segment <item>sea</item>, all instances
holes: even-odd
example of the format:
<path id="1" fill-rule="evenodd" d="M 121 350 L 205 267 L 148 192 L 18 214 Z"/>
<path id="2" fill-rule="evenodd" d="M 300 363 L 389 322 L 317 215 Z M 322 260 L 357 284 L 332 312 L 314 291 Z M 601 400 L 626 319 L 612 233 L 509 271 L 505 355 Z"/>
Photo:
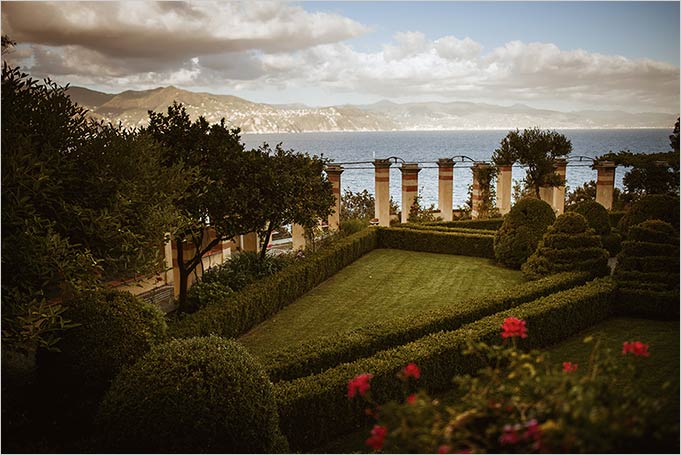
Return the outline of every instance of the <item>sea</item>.
<path id="1" fill-rule="evenodd" d="M 438 180 L 437 160 L 441 158 L 464 157 L 455 159 L 453 199 L 454 208 L 464 205 L 467 199 L 468 187 L 472 182 L 471 161 L 490 161 L 494 151 L 509 130 L 488 130 L 452 131 L 339 132 L 242 134 L 242 141 L 248 149 L 267 143 L 273 146 L 279 143 L 285 148 L 326 158 L 343 165 L 345 169 L 341 176 L 341 189 L 359 193 L 365 189 L 374 194 L 374 169 L 371 163 L 374 159 L 396 157 L 390 172 L 390 196 L 401 205 L 401 177 L 398 164 L 402 162 L 418 162 L 421 168 L 418 183 L 422 203 L 427 207 L 434 203 L 437 208 Z M 623 150 L 645 153 L 663 152 L 671 150 L 669 139 L 672 129 L 610 129 L 606 130 L 586 129 L 558 130 L 572 142 L 572 151 L 568 158 L 566 176 L 567 192 L 596 178 L 596 171 L 592 169 L 590 159 L 611 151 L 616 152 Z M 627 169 L 619 166 L 615 174 L 615 186 L 621 189 L 623 176 Z M 521 181 L 526 173 L 521 166 L 513 166 L 513 181 Z"/>

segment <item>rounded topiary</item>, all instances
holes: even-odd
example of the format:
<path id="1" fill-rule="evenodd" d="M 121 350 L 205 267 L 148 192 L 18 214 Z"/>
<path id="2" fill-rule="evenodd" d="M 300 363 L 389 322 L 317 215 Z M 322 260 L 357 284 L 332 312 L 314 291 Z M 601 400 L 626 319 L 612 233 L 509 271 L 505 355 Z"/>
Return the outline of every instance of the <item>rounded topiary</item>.
<path id="1" fill-rule="evenodd" d="M 577 203 L 569 207 L 567 211 L 572 211 L 583 215 L 586 219 L 590 227 L 599 235 L 606 235 L 610 233 L 611 228 L 609 215 L 607 209 L 597 202 L 593 200 L 586 200 Z"/>
<path id="2" fill-rule="evenodd" d="M 623 216 L 618 224 L 618 229 L 622 235 L 626 236 L 630 227 L 652 219 L 664 221 L 671 224 L 678 233 L 679 227 L 679 197 L 668 195 L 657 195 L 653 194 L 644 196 L 632 204 L 628 212 Z"/>
<path id="3" fill-rule="evenodd" d="M 105 290 L 84 293 L 66 302 L 65 318 L 78 325 L 63 331 L 62 338 L 57 346 L 61 352 L 41 352 L 38 358 L 39 371 L 48 381 L 66 384 L 69 388 L 90 390 L 103 392 L 118 373 L 124 366 L 134 363 L 154 345 L 165 339 L 167 328 L 163 312 L 157 307 L 126 292 Z"/>
<path id="4" fill-rule="evenodd" d="M 104 398 L 97 420 L 102 436 L 101 442 L 107 451 L 255 453 L 287 451 L 288 446 L 278 427 L 278 415 L 271 382 L 263 369 L 243 346 L 233 341 L 213 336 L 175 340 L 155 347 L 145 356 L 118 376 Z"/>
<path id="5" fill-rule="evenodd" d="M 538 279 L 544 276 L 565 271 L 583 271 L 588 272 L 593 276 L 603 276 L 609 274 L 608 261 L 609 253 L 603 248 L 599 237 L 589 225 L 585 217 L 575 212 L 567 212 L 558 217 L 553 225 L 549 227 L 537 249 L 521 268 L 525 277 L 531 280 Z"/>
<path id="6" fill-rule="evenodd" d="M 517 202 L 505 217 L 502 225 L 498 230 L 494 239 L 494 251 L 496 259 L 499 263 L 512 268 L 519 268 L 535 250 L 544 233 L 555 220 L 555 213 L 549 204 L 538 199 L 530 198 L 524 198 Z"/>

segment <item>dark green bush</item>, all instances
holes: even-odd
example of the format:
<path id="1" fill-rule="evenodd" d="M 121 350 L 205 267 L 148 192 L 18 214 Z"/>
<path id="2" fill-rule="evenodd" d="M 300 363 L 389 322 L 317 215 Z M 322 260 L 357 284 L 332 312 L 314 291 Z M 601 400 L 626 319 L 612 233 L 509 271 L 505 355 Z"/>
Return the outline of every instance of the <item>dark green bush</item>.
<path id="1" fill-rule="evenodd" d="M 228 298 L 222 302 L 217 302 L 191 314 L 185 315 L 171 324 L 168 331 L 172 337 L 180 338 L 216 334 L 229 338 L 241 335 L 259 323 L 267 319 L 302 295 L 377 246 L 377 229 L 368 229 L 336 241 L 332 245 L 302 259 L 298 259 L 291 265 L 280 272 L 249 285 L 241 291 L 230 294 Z"/>
<path id="2" fill-rule="evenodd" d="M 558 217 L 555 222 L 547 231 L 534 254 L 522 265 L 521 269 L 526 278 L 533 280 L 555 273 L 569 271 L 579 271 L 588 272 L 592 277 L 609 275 L 608 261 L 609 253 L 602 246 L 598 235 L 590 228 L 586 218 L 577 212 L 566 212 Z"/>
<path id="3" fill-rule="evenodd" d="M 679 198 L 669 195 L 651 194 L 653 195 L 646 195 L 634 202 L 629 210 L 621 219 L 618 225 L 618 229 L 622 235 L 626 236 L 630 227 L 641 223 L 644 221 L 654 219 L 661 220 L 670 223 L 678 233 L 679 227 Z"/>
<path id="4" fill-rule="evenodd" d="M 615 288 L 613 281 L 606 277 L 578 287 L 535 300 L 479 320 L 454 331 L 444 331 L 432 334 L 415 341 L 354 362 L 341 364 L 320 374 L 277 383 L 274 387 L 282 428 L 294 450 L 303 450 L 316 447 L 336 436 L 350 431 L 363 421 L 364 407 L 358 401 L 349 401 L 346 395 L 348 381 L 360 373 L 372 373 L 371 397 L 379 403 L 402 398 L 403 391 L 395 385 L 395 374 L 412 361 L 420 367 L 422 374 L 419 384 L 431 392 L 451 389 L 451 378 L 457 374 L 472 373 L 480 367 L 480 360 L 462 353 L 469 339 L 496 343 L 500 338 L 501 326 L 504 319 L 511 316 L 523 319 L 527 322 L 528 338 L 521 341 L 522 346 L 534 348 L 544 347 L 562 340 L 607 318 L 611 313 L 611 301 Z"/>
<path id="5" fill-rule="evenodd" d="M 626 315 L 659 318 L 679 318 L 679 235 L 671 224 L 658 220 L 648 220 L 629 228 L 627 241 L 622 242 L 622 250 L 617 257 L 617 264 L 614 275 L 618 285 L 618 311 Z"/>
<path id="6" fill-rule="evenodd" d="M 619 253 L 621 249 L 621 243 L 622 239 L 620 234 L 616 232 L 611 231 L 610 234 L 600 236 L 601 241 L 603 246 L 609 253 L 611 257 L 615 257 Z"/>
<path id="7" fill-rule="evenodd" d="M 627 212 L 625 211 L 609 211 L 608 214 L 611 228 L 616 228 L 621 220 Z"/>
<path id="8" fill-rule="evenodd" d="M 415 230 L 432 231 L 442 232 L 457 233 L 463 233 L 479 235 L 485 235 L 494 236 L 494 232 L 490 230 L 482 229 L 465 228 L 457 227 L 450 227 L 444 226 L 423 224 L 409 223 L 404 223 L 399 225 L 400 228 L 415 229 Z"/>
<path id="9" fill-rule="evenodd" d="M 333 335 L 298 344 L 283 350 L 273 352 L 262 359 L 270 377 L 274 381 L 291 379 L 319 373 L 336 365 L 372 355 L 379 351 L 409 342 L 437 331 L 457 329 L 462 325 L 535 299 L 583 284 L 587 278 L 587 274 L 574 272 L 554 275 L 532 283 L 524 283 L 493 294 L 475 298 L 462 302 L 453 302 L 450 306 L 406 317 L 374 324 L 340 335 Z"/>
<path id="10" fill-rule="evenodd" d="M 463 220 L 444 222 L 436 222 L 424 223 L 425 225 L 445 227 L 484 230 L 490 230 L 495 231 L 499 229 L 503 223 L 504 219 L 502 218 L 494 218 L 496 219 L 472 220 Z"/>
<path id="11" fill-rule="evenodd" d="M 494 258 L 493 247 L 493 237 L 487 234 L 473 234 L 453 232 L 426 231 L 398 227 L 400 228 L 379 228 L 379 238 L 378 243 L 381 248 L 388 248 L 468 256 Z"/>
<path id="12" fill-rule="evenodd" d="M 539 242 L 548 228 L 556 220 L 554 212 L 550 205 L 538 199 L 530 198 L 524 198 L 517 202 L 506 216 L 494 239 L 494 254 L 497 261 L 505 266 L 518 269 L 536 249 Z"/>
<path id="13" fill-rule="evenodd" d="M 102 446 L 107 452 L 178 453 L 262 453 L 285 452 L 288 448 L 278 426 L 278 417 L 271 384 L 262 368 L 244 347 L 233 341 L 214 337 L 203 337 L 172 341 L 156 347 L 133 366 L 125 369 L 114 381 L 102 404 L 97 420 Z"/>
<path id="14" fill-rule="evenodd" d="M 66 384 L 68 388 L 81 391 L 90 390 L 96 393 L 101 393 L 107 388 L 115 376 L 124 366 L 134 363 L 154 345 L 164 340 L 167 328 L 163 312 L 155 306 L 134 296 L 128 292 L 107 290 L 82 294 L 66 303 L 68 319 L 81 325 L 65 331 L 58 346 L 61 352 L 41 352 L 38 358 L 38 365 L 41 375 L 51 382 Z"/>
<path id="15" fill-rule="evenodd" d="M 368 228 L 369 224 L 367 220 L 363 219 L 354 218 L 341 221 L 340 228 L 341 233 L 345 235 L 351 235 L 361 231 Z"/>
<path id="16" fill-rule="evenodd" d="M 609 234 L 611 229 L 610 218 L 607 209 L 597 202 L 593 200 L 586 200 L 577 203 L 569 207 L 567 211 L 572 211 L 583 215 L 586 219 L 590 227 L 599 235 L 605 235 Z"/>

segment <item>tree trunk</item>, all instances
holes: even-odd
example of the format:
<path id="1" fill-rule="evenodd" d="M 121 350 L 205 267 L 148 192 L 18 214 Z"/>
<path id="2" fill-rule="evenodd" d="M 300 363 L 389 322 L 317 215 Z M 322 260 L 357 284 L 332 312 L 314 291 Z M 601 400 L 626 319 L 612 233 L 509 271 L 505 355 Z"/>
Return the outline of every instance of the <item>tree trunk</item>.
<path id="1" fill-rule="evenodd" d="M 177 254 L 178 266 L 180 273 L 180 289 L 178 299 L 178 309 L 181 313 L 186 307 L 186 302 L 188 287 L 188 279 L 191 274 L 202 262 L 203 255 L 209 251 L 223 239 L 221 238 L 216 238 L 210 242 L 204 249 L 195 248 L 195 253 L 193 257 L 186 262 L 185 262 L 182 248 L 183 244 L 182 239 L 177 239 L 176 242 L 178 251 Z"/>
<path id="2" fill-rule="evenodd" d="M 267 247 L 269 243 L 270 237 L 275 225 L 273 222 L 269 222 L 267 231 L 266 232 L 261 250 L 260 257 L 263 261 L 265 257 L 267 252 Z"/>

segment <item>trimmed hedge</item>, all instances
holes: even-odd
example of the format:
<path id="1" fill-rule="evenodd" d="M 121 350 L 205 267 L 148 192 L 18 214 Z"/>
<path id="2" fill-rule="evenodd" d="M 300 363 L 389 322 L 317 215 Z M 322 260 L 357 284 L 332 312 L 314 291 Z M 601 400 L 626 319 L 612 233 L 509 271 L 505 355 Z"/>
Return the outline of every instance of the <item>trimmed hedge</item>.
<path id="1" fill-rule="evenodd" d="M 273 381 L 286 380 L 318 373 L 344 362 L 349 362 L 372 355 L 379 351 L 412 341 L 428 334 L 443 330 L 454 330 L 465 324 L 495 313 L 547 295 L 583 284 L 588 278 L 587 274 L 574 272 L 554 275 L 532 283 L 524 283 L 503 291 L 461 302 L 454 302 L 448 307 L 371 325 L 340 335 L 334 335 L 306 342 L 269 354 L 261 359 Z"/>
<path id="2" fill-rule="evenodd" d="M 192 314 L 186 315 L 169 326 L 169 334 L 176 338 L 182 338 L 215 334 L 229 338 L 239 336 L 270 317 L 319 284 L 343 268 L 377 247 L 378 234 L 376 229 L 368 229 L 339 240 L 331 246 L 297 262 L 276 274 L 249 285 L 240 292 L 231 294 L 225 301 L 208 306 Z"/>
<path id="3" fill-rule="evenodd" d="M 622 218 L 618 224 L 618 229 L 622 235 L 627 235 L 630 227 L 652 219 L 661 220 L 671 224 L 678 233 L 679 227 L 679 197 L 677 196 L 652 194 L 643 196 L 632 204 L 628 212 Z"/>
<path id="4" fill-rule="evenodd" d="M 494 241 L 494 253 L 497 261 L 508 267 L 518 269 L 532 255 L 547 229 L 556 219 L 554 211 L 549 204 L 541 200 L 533 198 L 524 198 L 517 202 L 505 217 L 503 224 L 497 232 Z"/>
<path id="5" fill-rule="evenodd" d="M 534 253 L 521 268 L 522 272 L 527 279 L 534 280 L 555 273 L 569 271 L 581 271 L 588 272 L 592 277 L 599 276 L 604 276 L 609 274 L 608 260 L 609 254 L 602 246 L 599 237 L 589 225 L 585 217 L 576 211 L 563 213 L 548 230 Z"/>
<path id="6" fill-rule="evenodd" d="M 244 347 L 233 341 L 214 337 L 177 340 L 158 346 L 134 365 L 126 369 L 117 377 L 103 402 L 97 419 L 101 448 L 107 452 L 178 453 L 259 453 L 288 452 L 288 446 L 278 427 L 278 415 L 271 384 L 262 368 Z"/>
<path id="7" fill-rule="evenodd" d="M 659 318 L 679 318 L 679 236 L 671 224 L 658 220 L 649 220 L 629 228 L 628 241 L 622 242 L 622 250 L 617 257 L 617 265 L 614 276 L 618 284 L 618 311 L 626 315 Z"/>
<path id="8" fill-rule="evenodd" d="M 621 210 L 623 211 L 612 211 L 608 212 L 609 219 L 611 228 L 616 228 L 621 220 L 627 212 L 628 211 Z"/>
<path id="9" fill-rule="evenodd" d="M 605 235 L 609 234 L 611 229 L 610 218 L 607 209 L 599 203 L 593 200 L 585 200 L 572 205 L 567 209 L 569 211 L 578 213 L 585 217 L 590 227 L 599 235 Z"/>
<path id="10" fill-rule="evenodd" d="M 453 233 L 463 233 L 481 235 L 485 235 L 494 236 L 494 232 L 490 230 L 480 229 L 453 227 L 431 225 L 411 223 L 403 223 L 396 227 L 419 230 L 428 231 L 448 232 Z"/>
<path id="11" fill-rule="evenodd" d="M 163 312 L 157 307 L 129 293 L 112 290 L 103 290 L 84 293 L 65 303 L 67 309 L 64 316 L 79 326 L 62 331 L 62 338 L 58 345 L 60 352 L 50 352 L 40 351 L 37 360 L 40 375 L 53 384 L 60 384 L 70 390 L 76 390 L 80 393 L 87 391 L 98 395 L 104 392 L 114 378 L 124 366 L 134 363 L 155 345 L 163 341 L 166 337 L 167 327 Z"/>
<path id="12" fill-rule="evenodd" d="M 380 227 L 378 231 L 378 247 L 397 249 L 478 257 L 489 258 L 494 258 L 493 243 L 494 237 L 487 234 L 474 234 L 451 232 L 428 231 L 405 228 L 388 228 Z"/>
<path id="13" fill-rule="evenodd" d="M 520 341 L 521 346 L 536 348 L 543 347 L 562 340 L 609 317 L 611 313 L 611 299 L 616 287 L 610 278 L 605 278 L 568 290 L 535 300 L 479 320 L 457 330 L 432 334 L 410 343 L 378 353 L 371 357 L 340 365 L 317 375 L 276 383 L 274 388 L 279 410 L 281 427 L 294 450 L 310 450 L 333 438 L 358 428 L 363 422 L 363 406 L 361 400 L 350 401 L 346 396 L 348 381 L 358 374 L 369 373 L 374 375 L 371 384 L 372 398 L 379 403 L 401 398 L 402 390 L 397 384 L 396 373 L 410 362 L 415 362 L 423 372 L 418 384 L 433 392 L 449 389 L 454 375 L 472 373 L 481 367 L 478 357 L 464 356 L 462 352 L 468 340 L 479 340 L 491 343 L 501 343 L 500 328 L 505 318 L 513 316 L 527 321 L 528 338 Z"/>
<path id="14" fill-rule="evenodd" d="M 425 225 L 455 228 L 462 228 L 482 230 L 490 230 L 495 231 L 499 229 L 503 223 L 504 219 L 502 218 L 496 218 L 492 219 L 470 220 L 463 220 L 444 222 L 434 222 L 424 223 Z"/>

